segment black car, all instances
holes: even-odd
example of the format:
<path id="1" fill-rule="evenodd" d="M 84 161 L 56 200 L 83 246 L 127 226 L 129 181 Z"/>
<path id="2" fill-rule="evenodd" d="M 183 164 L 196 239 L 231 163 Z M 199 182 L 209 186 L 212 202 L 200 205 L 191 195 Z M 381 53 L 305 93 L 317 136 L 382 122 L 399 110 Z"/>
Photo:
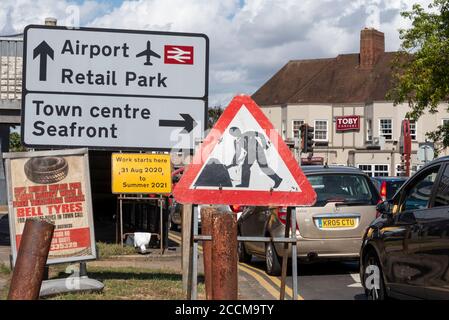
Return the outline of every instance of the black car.
<path id="1" fill-rule="evenodd" d="M 406 177 L 372 177 L 371 179 L 375 185 L 379 192 L 383 200 L 387 200 L 393 198 L 393 197 L 397 191 L 404 183 L 408 178 Z"/>
<path id="2" fill-rule="evenodd" d="M 377 209 L 381 215 L 372 223 L 365 233 L 360 254 L 360 274 L 365 291 L 369 298 L 382 300 L 391 297 L 402 298 L 435 299 L 449 299 L 449 157 L 443 157 L 428 164 L 419 171 L 402 186 L 391 200 L 385 201 L 378 205 Z"/>
<path id="3" fill-rule="evenodd" d="M 8 216 L 7 214 L 3 215 L 4 214 L 0 214 L 0 245 L 9 245 L 10 241 L 9 223 Z"/>

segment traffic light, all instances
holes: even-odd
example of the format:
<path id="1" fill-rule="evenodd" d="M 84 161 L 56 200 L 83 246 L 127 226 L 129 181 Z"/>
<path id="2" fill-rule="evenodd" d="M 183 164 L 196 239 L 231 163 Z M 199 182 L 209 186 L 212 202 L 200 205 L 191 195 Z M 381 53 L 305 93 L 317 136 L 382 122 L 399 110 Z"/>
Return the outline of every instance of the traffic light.
<path id="1" fill-rule="evenodd" d="M 314 139 L 313 141 L 314 135 L 314 128 L 310 126 L 307 124 L 302 124 L 300 128 L 301 132 L 301 152 L 304 153 L 312 153 L 313 151 Z"/>
<path id="2" fill-rule="evenodd" d="M 306 152 L 311 153 L 313 153 L 314 141 L 314 127 L 308 126 L 307 124 L 306 143 Z"/>
<path id="3" fill-rule="evenodd" d="M 405 176 L 406 168 L 407 167 L 403 164 L 399 164 L 397 167 L 397 169 L 399 173 L 398 175 L 401 176 Z"/>

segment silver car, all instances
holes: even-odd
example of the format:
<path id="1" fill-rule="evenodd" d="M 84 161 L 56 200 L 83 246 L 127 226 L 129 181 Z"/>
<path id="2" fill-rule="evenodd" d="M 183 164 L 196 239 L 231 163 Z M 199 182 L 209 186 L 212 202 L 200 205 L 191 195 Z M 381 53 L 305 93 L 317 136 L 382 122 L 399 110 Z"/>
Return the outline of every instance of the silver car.
<path id="1" fill-rule="evenodd" d="M 350 260 L 358 258 L 364 232 L 369 225 L 377 216 L 376 206 L 381 200 L 380 195 L 367 174 L 354 167 L 328 166 L 305 166 L 301 168 L 317 194 L 317 203 L 311 207 L 296 207 L 298 258 L 305 261 L 312 262 L 318 259 L 333 259 Z M 286 208 L 274 207 L 246 207 L 238 221 L 238 231 L 240 236 L 255 236 L 284 237 L 285 231 Z M 249 262 L 253 254 L 266 259 L 266 273 L 273 275 L 279 275 L 281 271 L 280 257 L 283 252 L 284 244 L 280 243 L 239 242 L 239 261 Z"/>

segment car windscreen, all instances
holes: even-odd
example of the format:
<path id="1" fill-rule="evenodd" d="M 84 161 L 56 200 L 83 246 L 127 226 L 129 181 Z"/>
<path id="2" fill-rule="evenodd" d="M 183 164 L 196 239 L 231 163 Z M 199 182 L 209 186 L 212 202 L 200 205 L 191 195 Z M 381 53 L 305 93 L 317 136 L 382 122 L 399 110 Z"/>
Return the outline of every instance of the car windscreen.
<path id="1" fill-rule="evenodd" d="M 339 174 L 325 174 L 319 175 L 308 175 L 307 177 L 317 195 L 317 201 L 315 206 L 323 206 L 330 202 L 342 202 L 346 204 L 363 205 L 371 205 L 376 204 L 377 198 L 373 191 L 374 187 L 369 185 L 368 180 L 365 176 L 361 175 Z"/>
<path id="2" fill-rule="evenodd" d="M 391 181 L 387 182 L 387 196 L 386 194 L 387 199 L 392 199 L 398 189 L 402 186 L 405 181 L 405 180 L 401 181 Z"/>

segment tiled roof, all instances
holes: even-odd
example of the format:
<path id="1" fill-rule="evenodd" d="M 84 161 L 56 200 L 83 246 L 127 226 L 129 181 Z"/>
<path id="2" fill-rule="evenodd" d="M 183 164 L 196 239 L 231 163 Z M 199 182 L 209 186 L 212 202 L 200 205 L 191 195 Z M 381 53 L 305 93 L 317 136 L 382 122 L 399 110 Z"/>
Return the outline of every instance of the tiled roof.
<path id="1" fill-rule="evenodd" d="M 359 65 L 359 54 L 342 54 L 335 58 L 325 59 L 297 60 L 290 61 L 259 89 L 253 94 L 253 98 L 260 106 L 284 104 L 305 103 L 364 103 L 376 100 L 385 100 L 385 96 L 391 85 L 392 75 L 391 66 L 396 52 L 388 52 L 380 55 L 378 60 L 371 70 L 361 69 Z"/>

